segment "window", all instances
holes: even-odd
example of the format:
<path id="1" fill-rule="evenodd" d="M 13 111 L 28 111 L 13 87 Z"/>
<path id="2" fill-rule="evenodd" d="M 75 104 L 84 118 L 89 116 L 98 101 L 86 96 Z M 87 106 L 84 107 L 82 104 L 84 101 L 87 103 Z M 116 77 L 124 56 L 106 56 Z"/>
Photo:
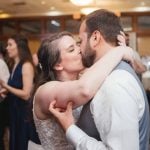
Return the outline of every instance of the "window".
<path id="1" fill-rule="evenodd" d="M 22 21 L 24 22 L 20 22 L 20 33 L 29 35 L 40 34 L 41 32 L 41 22 L 39 21 Z"/>
<path id="2" fill-rule="evenodd" d="M 130 17 L 121 17 L 121 23 L 124 30 L 125 31 L 132 31 L 132 17 L 128 16 Z"/>
<path id="3" fill-rule="evenodd" d="M 150 30 L 150 16 L 139 16 L 138 19 L 138 28 L 143 30 L 148 29 Z"/>
<path id="4" fill-rule="evenodd" d="M 79 29 L 81 21 L 79 20 L 75 20 L 71 19 L 73 20 L 66 20 L 65 24 L 66 26 L 65 25 L 65 30 L 66 30 L 72 33 L 78 33 L 79 31 Z"/>
<path id="5" fill-rule="evenodd" d="M 16 33 L 16 23 L 11 21 L 7 22 L 3 22 L 2 29 L 2 34 L 5 35 L 11 35 Z"/>
<path id="6" fill-rule="evenodd" d="M 46 31 L 49 33 L 51 33 L 60 32 L 61 30 L 61 24 L 59 20 L 48 20 L 47 23 L 47 27 Z"/>

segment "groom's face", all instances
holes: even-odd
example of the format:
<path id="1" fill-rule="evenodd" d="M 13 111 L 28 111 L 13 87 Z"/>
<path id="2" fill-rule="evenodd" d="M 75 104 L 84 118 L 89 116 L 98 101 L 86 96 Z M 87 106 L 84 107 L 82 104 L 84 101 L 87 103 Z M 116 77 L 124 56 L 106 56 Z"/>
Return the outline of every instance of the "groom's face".
<path id="1" fill-rule="evenodd" d="M 80 27 L 79 36 L 81 40 L 81 46 L 80 44 L 82 56 L 83 65 L 86 67 L 90 67 L 94 62 L 95 56 L 96 56 L 96 52 L 91 48 L 90 41 L 90 37 L 88 37 L 88 35 L 86 31 L 86 26 L 85 22 L 83 22 Z"/>

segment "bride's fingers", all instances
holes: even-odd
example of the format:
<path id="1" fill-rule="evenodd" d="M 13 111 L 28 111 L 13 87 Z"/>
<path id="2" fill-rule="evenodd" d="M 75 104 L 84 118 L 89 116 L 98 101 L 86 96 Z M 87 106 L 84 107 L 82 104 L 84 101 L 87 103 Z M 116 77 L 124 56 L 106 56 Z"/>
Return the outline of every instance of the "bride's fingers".
<path id="1" fill-rule="evenodd" d="M 54 108 L 56 103 L 56 100 L 52 100 L 54 101 L 50 102 L 49 108 Z"/>
<path id="2" fill-rule="evenodd" d="M 124 32 L 122 31 L 120 31 L 120 33 L 125 39 L 126 37 L 126 36 Z"/>
<path id="3" fill-rule="evenodd" d="M 125 44 L 121 42 L 118 42 L 118 45 L 123 46 L 125 46 Z"/>
<path id="4" fill-rule="evenodd" d="M 118 43 L 120 46 L 126 46 L 126 40 L 122 35 L 118 35 L 117 37 Z"/>
<path id="5" fill-rule="evenodd" d="M 67 106 L 67 110 L 68 112 L 72 112 L 73 103 L 72 102 L 68 102 Z"/>

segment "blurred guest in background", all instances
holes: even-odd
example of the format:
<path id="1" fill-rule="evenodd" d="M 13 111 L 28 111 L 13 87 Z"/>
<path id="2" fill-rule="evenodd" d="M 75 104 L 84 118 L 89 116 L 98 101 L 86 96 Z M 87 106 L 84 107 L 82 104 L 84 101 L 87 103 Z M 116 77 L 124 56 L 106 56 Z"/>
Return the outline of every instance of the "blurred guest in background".
<path id="1" fill-rule="evenodd" d="M 38 64 L 38 60 L 37 53 L 33 53 L 35 54 L 32 54 L 32 57 L 34 65 L 37 66 Z"/>
<path id="2" fill-rule="evenodd" d="M 8 57 L 12 60 L 11 65 L 11 74 L 7 85 L 7 82 L 1 79 L 0 82 L 1 85 L 5 90 L 2 91 L 1 94 L 7 93 L 7 99 L 9 103 L 9 107 L 10 127 L 10 142 L 9 146 L 10 150 L 27 150 L 28 143 L 30 135 L 30 125 L 28 121 L 27 122 L 28 111 L 29 111 L 27 106 L 29 101 L 30 95 L 32 89 L 34 76 L 34 67 L 32 59 L 32 54 L 31 56 L 30 50 L 28 46 L 28 41 L 24 36 L 15 34 L 8 39 L 7 46 L 6 48 L 8 53 Z"/>
<path id="3" fill-rule="evenodd" d="M 0 150 L 4 150 L 5 149 L 4 146 L 4 142 L 3 140 L 4 136 L 4 132 L 7 125 L 8 127 L 8 101 L 4 100 L 5 98 L 5 96 L 3 95 L 1 95 L 0 100 Z M 2 42 L 0 42 L 0 79 L 1 79 L 5 82 L 7 82 L 9 77 L 9 70 L 7 65 L 5 61 L 6 51 L 4 48 L 4 46 Z M 0 85 L 0 90 L 1 92 L 2 88 Z"/>

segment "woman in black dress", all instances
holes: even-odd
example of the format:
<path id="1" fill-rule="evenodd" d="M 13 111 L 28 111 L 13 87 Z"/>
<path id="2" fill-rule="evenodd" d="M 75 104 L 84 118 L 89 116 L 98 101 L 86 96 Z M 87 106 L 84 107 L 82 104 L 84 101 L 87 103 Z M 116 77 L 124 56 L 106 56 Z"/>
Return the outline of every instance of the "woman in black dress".
<path id="1" fill-rule="evenodd" d="M 9 79 L 8 84 L 2 81 L 0 82 L 3 87 L 5 90 L 3 91 L 7 93 L 7 99 L 9 102 L 9 107 L 10 127 L 10 150 L 27 150 L 29 138 L 30 138 L 31 125 L 28 120 L 29 109 L 28 105 L 33 84 L 34 74 L 34 67 L 33 65 L 31 53 L 28 46 L 28 42 L 26 38 L 24 36 L 20 35 L 14 35 L 8 39 L 7 47 L 6 47 L 8 54 L 9 58 L 12 59 L 11 72 L 10 78 Z"/>

